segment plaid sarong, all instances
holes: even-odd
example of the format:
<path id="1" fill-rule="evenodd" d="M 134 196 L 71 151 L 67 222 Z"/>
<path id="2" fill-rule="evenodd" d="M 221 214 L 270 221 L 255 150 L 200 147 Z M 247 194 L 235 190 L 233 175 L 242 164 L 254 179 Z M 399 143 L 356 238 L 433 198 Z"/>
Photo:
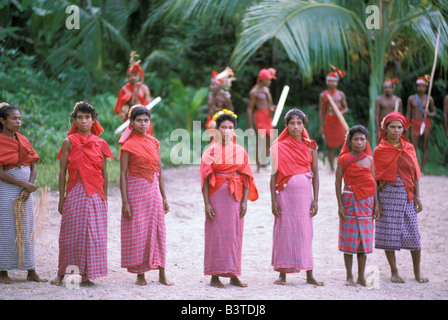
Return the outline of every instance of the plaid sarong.
<path id="1" fill-rule="evenodd" d="M 154 172 L 154 180 L 152 184 L 144 178 L 128 175 L 127 186 L 127 190 L 128 200 L 130 204 L 132 217 L 129 219 L 121 217 L 121 266 L 128 269 L 129 272 L 140 274 L 160 267 L 165 268 L 166 258 L 166 235 L 165 216 L 162 199 L 159 187 L 158 172 Z"/>
<path id="2" fill-rule="evenodd" d="M 96 193 L 89 197 L 81 180 L 67 194 L 63 207 L 59 240 L 59 260 L 58 275 L 64 275 L 75 266 L 78 268 L 83 281 L 100 277 L 107 275 L 107 209 L 106 202 Z"/>
<path id="3" fill-rule="evenodd" d="M 338 247 L 340 251 L 349 254 L 361 253 L 368 254 L 372 253 L 373 249 L 374 224 L 373 217 L 373 206 L 374 198 L 371 196 L 365 199 L 355 200 L 351 185 L 345 185 L 344 191 L 342 195 L 343 204 L 346 216 L 346 220 L 339 219 L 339 236 Z"/>
<path id="4" fill-rule="evenodd" d="M 416 250 L 421 248 L 418 226 L 417 212 L 414 207 L 414 200 L 408 203 L 408 196 L 403 182 L 398 174 L 395 183 L 389 181 L 384 185 L 383 190 L 378 192 L 378 196 L 382 211 L 382 217 L 376 221 L 375 240 L 375 248 L 393 251 L 403 249 Z"/>

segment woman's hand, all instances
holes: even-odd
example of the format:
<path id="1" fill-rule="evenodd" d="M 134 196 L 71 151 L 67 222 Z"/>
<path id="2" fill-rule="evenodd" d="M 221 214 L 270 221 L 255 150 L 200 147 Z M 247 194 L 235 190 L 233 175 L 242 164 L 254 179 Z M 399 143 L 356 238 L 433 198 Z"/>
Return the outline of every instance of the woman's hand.
<path id="1" fill-rule="evenodd" d="M 123 201 L 122 204 L 122 216 L 127 219 L 130 219 L 132 216 L 131 208 L 128 201 Z"/>
<path id="2" fill-rule="evenodd" d="M 318 202 L 317 200 L 313 200 L 311 204 L 310 213 L 311 217 L 313 217 L 317 214 L 318 208 Z"/>
<path id="3" fill-rule="evenodd" d="M 338 214 L 340 219 L 345 220 L 346 218 L 346 216 L 344 208 L 342 205 L 339 205 L 338 208 Z"/>
<path id="4" fill-rule="evenodd" d="M 417 197 L 415 197 L 414 200 L 414 207 L 417 212 L 418 213 L 422 211 L 423 209 L 422 204 L 419 198 Z"/>
<path id="5" fill-rule="evenodd" d="M 163 206 L 165 214 L 167 214 L 169 211 L 170 210 L 167 199 L 163 199 Z"/>
<path id="6" fill-rule="evenodd" d="M 240 203 L 240 218 L 243 218 L 245 215 L 247 211 L 247 201 L 242 200 Z"/>
<path id="7" fill-rule="evenodd" d="M 30 192 L 26 191 L 28 190 L 24 190 L 20 193 L 19 198 L 24 202 L 28 200 L 30 196 Z"/>
<path id="8" fill-rule="evenodd" d="M 58 212 L 62 215 L 63 208 L 65 200 L 65 197 L 63 196 L 62 195 L 59 199 L 58 208 Z"/>
<path id="9" fill-rule="evenodd" d="M 211 221 L 213 221 L 215 214 L 214 210 L 211 204 L 209 203 L 207 204 L 205 204 L 205 212 L 206 218 L 210 220 Z"/>
<path id="10" fill-rule="evenodd" d="M 272 214 L 277 218 L 279 218 L 281 214 L 281 208 L 277 200 L 273 200 L 272 203 Z"/>
<path id="11" fill-rule="evenodd" d="M 33 183 L 27 182 L 24 187 L 25 190 L 30 193 L 34 192 L 37 188 Z"/>

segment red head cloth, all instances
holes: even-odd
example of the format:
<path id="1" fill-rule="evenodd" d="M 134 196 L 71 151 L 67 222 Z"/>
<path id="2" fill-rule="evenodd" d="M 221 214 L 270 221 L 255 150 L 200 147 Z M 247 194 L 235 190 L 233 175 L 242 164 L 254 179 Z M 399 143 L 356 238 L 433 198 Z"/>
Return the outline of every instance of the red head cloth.
<path id="1" fill-rule="evenodd" d="M 31 145 L 26 137 L 18 133 L 15 133 L 17 139 L 8 137 L 4 135 L 0 134 L 0 143 L 1 147 L 0 158 L 0 166 L 3 166 L 4 170 L 9 170 L 15 167 L 20 167 L 24 165 L 29 166 L 31 162 L 38 163 L 40 158 Z"/>
<path id="2" fill-rule="evenodd" d="M 215 71 L 212 71 L 212 80 L 216 82 L 222 83 L 223 81 L 223 79 L 216 79 L 216 78 L 219 73 Z"/>
<path id="3" fill-rule="evenodd" d="M 228 180 L 229 184 L 229 193 L 234 196 L 236 201 L 242 200 L 244 187 L 249 188 L 248 200 L 253 201 L 257 200 L 259 196 L 254 180 L 250 161 L 247 153 L 244 148 L 237 144 L 230 142 L 225 146 L 217 141 L 207 148 L 202 157 L 200 166 L 201 186 L 202 191 L 205 180 L 209 176 L 209 198 Z M 230 174 L 227 176 L 214 173 Z"/>
<path id="4" fill-rule="evenodd" d="M 329 80 L 339 81 L 339 79 L 343 78 L 346 74 L 347 73 L 333 66 L 331 66 L 333 70 L 333 71 L 328 74 L 326 78 L 327 84 Z"/>
<path id="5" fill-rule="evenodd" d="M 129 174 L 136 177 L 141 177 L 152 183 L 154 179 L 154 172 L 160 172 L 159 163 L 160 156 L 159 155 L 159 141 L 150 135 L 143 136 L 135 134 L 126 140 L 121 149 L 120 156 L 122 151 L 126 151 L 130 153 L 130 158 L 128 170 Z"/>
<path id="6" fill-rule="evenodd" d="M 372 155 L 371 147 L 368 141 L 364 150 L 356 155 L 352 155 L 350 152 L 346 140 L 338 157 L 338 161 L 342 167 L 344 180 L 347 185 L 351 185 L 356 200 L 366 199 L 375 193 L 375 188 L 376 184 L 370 168 L 366 167 L 362 167 L 357 164 L 357 162 L 367 157 Z"/>
<path id="7" fill-rule="evenodd" d="M 290 137 L 286 127 L 283 131 L 273 143 L 270 149 L 271 156 L 277 173 L 276 190 L 279 191 L 283 189 L 291 177 L 291 176 L 299 174 L 307 173 L 311 171 L 312 156 L 310 148 L 313 149 L 317 149 L 317 145 L 315 141 L 310 139 L 307 130 L 303 127 L 302 136 L 302 141 Z"/>
<path id="8" fill-rule="evenodd" d="M 419 77 L 416 82 L 417 86 L 419 84 L 429 85 L 430 81 L 430 79 L 431 79 L 429 75 L 424 75 L 426 76 Z"/>
<path id="9" fill-rule="evenodd" d="M 383 85 L 387 85 L 396 86 L 399 82 L 398 78 L 394 77 L 396 78 L 390 79 L 392 78 L 387 78 L 385 81 Z"/>
<path id="10" fill-rule="evenodd" d="M 387 134 L 386 129 L 386 125 L 392 121 L 399 121 L 403 124 L 404 130 L 407 130 L 410 126 L 411 124 L 409 120 L 403 115 L 399 112 L 391 112 L 384 117 L 381 126 L 380 134 L 378 138 L 378 142 L 381 142 L 381 140 L 385 139 Z"/>
<path id="11" fill-rule="evenodd" d="M 91 133 L 97 136 L 100 136 L 104 131 L 104 130 L 101 126 L 97 120 L 94 120 L 91 130 Z M 67 132 L 67 136 L 74 133 L 78 133 L 78 131 L 77 127 L 75 123 L 73 123 L 68 133 Z"/>
<path id="12" fill-rule="evenodd" d="M 134 65 L 127 69 L 127 74 L 131 73 L 134 74 L 140 74 L 141 77 L 141 81 L 145 80 L 144 79 L 144 72 L 139 63 L 134 64 Z"/>
<path id="13" fill-rule="evenodd" d="M 267 69 L 261 69 L 258 76 L 257 81 L 265 80 L 276 79 L 277 79 L 275 75 L 276 71 L 275 69 L 271 68 Z"/>
<path id="14" fill-rule="evenodd" d="M 406 141 L 404 135 L 400 138 L 401 148 L 397 148 L 385 139 L 382 139 L 379 144 L 375 149 L 373 154 L 374 162 L 375 179 L 378 181 L 385 181 L 396 182 L 396 176 L 399 175 L 403 182 L 408 196 L 408 201 L 411 202 L 414 197 L 415 186 L 414 181 L 415 179 L 420 180 L 421 174 L 415 150 L 412 144 Z"/>

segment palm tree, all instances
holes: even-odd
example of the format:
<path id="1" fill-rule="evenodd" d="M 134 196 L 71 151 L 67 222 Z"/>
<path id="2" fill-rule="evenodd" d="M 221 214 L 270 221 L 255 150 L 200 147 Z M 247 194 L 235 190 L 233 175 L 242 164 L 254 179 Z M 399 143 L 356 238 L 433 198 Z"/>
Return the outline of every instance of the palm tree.
<path id="1" fill-rule="evenodd" d="M 371 133 L 371 144 L 375 147 L 374 122 L 375 99 L 379 95 L 385 75 L 398 75 L 403 71 L 404 61 L 409 69 L 423 64 L 427 74 L 432 66 L 438 26 L 441 26 L 439 57 L 443 67 L 448 66 L 448 26 L 441 12 L 447 5 L 447 0 L 435 1 L 367 0 L 362 1 L 340 0 L 266 0 L 249 8 L 243 20 L 243 28 L 232 56 L 232 67 L 238 71 L 251 56 L 264 44 L 273 39 L 280 43 L 290 59 L 299 65 L 304 81 L 311 81 L 314 71 L 328 70 L 331 64 L 352 72 L 367 72 L 369 76 L 369 129 Z M 366 9 L 376 9 L 373 13 Z M 375 22 L 372 29 L 370 22 Z"/>
<path id="2" fill-rule="evenodd" d="M 85 67 L 93 77 L 98 77 L 105 71 L 104 64 L 107 57 L 118 48 L 126 53 L 126 61 L 131 47 L 124 34 L 128 18 L 135 9 L 135 4 L 122 0 L 94 2 L 87 0 L 84 6 L 80 6 L 78 1 L 71 1 L 63 0 L 57 1 L 37 0 L 33 3 L 34 19 L 40 21 L 40 25 L 45 26 L 46 44 L 50 49 L 45 61 L 58 73 L 65 71 L 69 67 Z M 76 5 L 79 10 L 80 22 L 80 30 L 68 30 L 64 21 L 69 17 L 65 9 L 71 5 Z M 38 27 L 39 23 L 35 21 L 33 25 Z"/>

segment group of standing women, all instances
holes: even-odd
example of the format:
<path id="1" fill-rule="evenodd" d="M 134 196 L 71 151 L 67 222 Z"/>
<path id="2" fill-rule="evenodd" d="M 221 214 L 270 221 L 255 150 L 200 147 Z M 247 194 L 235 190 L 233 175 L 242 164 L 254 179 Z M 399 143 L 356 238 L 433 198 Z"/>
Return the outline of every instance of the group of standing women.
<path id="1" fill-rule="evenodd" d="M 361 256 L 371 252 L 373 240 L 373 217 L 378 215 L 375 240 L 378 248 L 385 249 L 392 271 L 393 281 L 400 282 L 393 252 L 402 248 L 411 249 L 416 279 L 422 282 L 428 281 L 419 273 L 420 249 L 416 212 L 421 210 L 418 189 L 420 174 L 413 147 L 401 135 L 409 126 L 407 119 L 397 112 L 385 118 L 379 144 L 371 158 L 367 141 L 368 133 L 366 129 L 349 134 L 338 165 L 336 181 L 340 220 L 340 250 L 349 255 L 357 253 L 359 261 L 365 263 Z M 65 276 L 76 270 L 82 277 L 82 284 L 88 286 L 93 284 L 90 280 L 107 275 L 107 158 L 114 158 L 106 142 L 98 136 L 104 131 L 96 119 L 97 113 L 89 103 L 83 101 L 76 104 L 72 113 L 73 124 L 60 150 L 59 202 L 58 209 L 62 216 L 59 240 L 59 262 L 57 276 L 51 283 L 57 285 L 62 284 Z M 120 182 L 122 201 L 121 236 L 121 266 L 137 276 L 137 284 L 146 285 L 145 272 L 155 269 L 159 271 L 159 281 L 166 285 L 173 285 L 165 276 L 166 254 L 166 233 L 164 216 L 169 210 L 162 171 L 159 141 L 150 135 L 150 113 L 144 106 L 136 105 L 129 110 L 130 125 L 120 139 Z M 232 111 L 224 110 L 214 116 L 216 127 L 214 139 L 202 156 L 200 170 L 205 213 L 204 274 L 211 276 L 211 286 L 224 287 L 219 277 L 228 277 L 232 285 L 243 287 L 248 286 L 237 277 L 241 275 L 243 229 L 248 200 L 256 201 L 259 197 L 247 152 L 236 143 L 235 132 L 237 117 Z M 280 274 L 276 284 L 286 284 L 286 274 L 306 270 L 308 283 L 321 286 L 323 282 L 314 279 L 312 246 L 313 230 L 313 218 L 318 212 L 319 183 L 317 145 L 309 136 L 305 128 L 307 117 L 300 110 L 292 109 L 285 116 L 285 129 L 272 144 L 273 172 L 270 183 L 272 211 L 275 217 L 273 236 L 272 265 Z M 25 214 L 22 218 L 26 226 L 22 237 L 32 240 L 32 193 L 35 189 L 36 164 L 40 159 L 24 136 L 20 135 L 20 111 L 10 104 L 2 104 L 0 110 L 1 143 L 8 147 L 0 152 L 0 205 L 1 209 L 0 229 L 0 283 L 11 283 L 7 270 L 26 269 L 30 280 L 44 281 L 36 275 L 32 241 L 25 248 L 23 264 L 18 265 L 13 201 L 19 197 L 24 200 Z M 353 178 L 353 171 L 364 171 L 362 179 Z M 340 189 L 341 176 L 345 181 L 344 194 Z M 346 258 L 348 281 L 349 277 L 350 258 Z M 363 284 L 363 275 L 358 275 L 358 283 Z"/>

